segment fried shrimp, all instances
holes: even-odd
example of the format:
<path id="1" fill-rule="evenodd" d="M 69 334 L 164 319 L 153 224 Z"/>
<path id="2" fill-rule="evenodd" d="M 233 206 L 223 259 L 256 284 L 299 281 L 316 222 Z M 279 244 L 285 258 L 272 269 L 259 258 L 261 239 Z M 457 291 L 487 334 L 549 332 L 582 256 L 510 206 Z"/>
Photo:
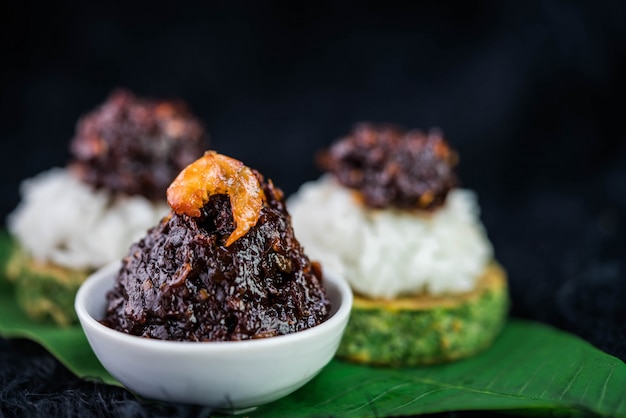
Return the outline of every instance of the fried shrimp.
<path id="1" fill-rule="evenodd" d="M 219 154 L 214 151 L 207 151 L 203 156 L 185 168 L 171 184 L 167 190 L 167 201 L 171 208 L 178 214 L 184 214 L 196 218 L 201 216 L 201 210 L 212 195 L 225 194 L 229 196 L 234 221 L 236 228 L 228 238 L 224 245 L 228 246 L 246 234 L 258 221 L 265 197 L 258 180 L 252 169 L 244 165 L 241 161 Z"/>

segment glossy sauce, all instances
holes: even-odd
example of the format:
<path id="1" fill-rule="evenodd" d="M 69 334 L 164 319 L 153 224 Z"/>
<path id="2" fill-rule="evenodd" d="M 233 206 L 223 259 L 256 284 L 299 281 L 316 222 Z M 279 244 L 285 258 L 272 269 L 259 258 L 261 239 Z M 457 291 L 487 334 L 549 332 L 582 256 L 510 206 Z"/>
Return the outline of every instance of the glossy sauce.
<path id="1" fill-rule="evenodd" d="M 256 224 L 243 236 L 226 247 L 225 242 L 235 229 L 229 198 L 225 194 L 212 195 L 201 211 L 201 216 L 196 218 L 174 212 L 149 232 L 147 236 L 133 246 L 125 259 L 115 287 L 108 295 L 108 307 L 104 323 L 112 328 L 138 336 L 179 341 L 220 341 L 243 340 L 287 334 L 310 328 L 322 322 L 328 317 L 330 306 L 322 281 L 320 265 L 309 260 L 294 235 L 282 192 L 255 172 L 263 189 L 266 201 Z"/>

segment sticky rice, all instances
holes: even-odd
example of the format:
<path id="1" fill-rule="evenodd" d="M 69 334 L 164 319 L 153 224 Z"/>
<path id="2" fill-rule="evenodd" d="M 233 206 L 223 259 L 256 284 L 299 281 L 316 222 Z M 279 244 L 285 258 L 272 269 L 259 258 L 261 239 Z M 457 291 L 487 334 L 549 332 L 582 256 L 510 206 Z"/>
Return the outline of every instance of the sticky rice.
<path id="1" fill-rule="evenodd" d="M 123 257 L 131 244 L 145 234 L 146 230 L 158 222 L 170 210 L 165 203 L 154 203 L 141 196 L 115 196 L 106 190 L 96 190 L 77 179 L 66 169 L 54 168 L 22 182 L 20 189 L 21 202 L 7 220 L 9 230 L 26 252 L 39 262 L 46 262 L 72 269 L 95 269 Z"/>
<path id="2" fill-rule="evenodd" d="M 448 194 L 445 204 L 435 212 L 368 208 L 361 204 L 353 192 L 341 186 L 327 174 L 317 181 L 304 184 L 288 201 L 288 208 L 291 215 L 296 236 L 311 259 L 321 260 L 323 268 L 346 278 L 356 292 L 368 297 L 391 299 L 399 296 L 424 293 L 435 295 L 463 293 L 471 290 L 493 256 L 493 250 L 479 219 L 479 209 L 476 196 L 471 190 L 454 189 Z"/>

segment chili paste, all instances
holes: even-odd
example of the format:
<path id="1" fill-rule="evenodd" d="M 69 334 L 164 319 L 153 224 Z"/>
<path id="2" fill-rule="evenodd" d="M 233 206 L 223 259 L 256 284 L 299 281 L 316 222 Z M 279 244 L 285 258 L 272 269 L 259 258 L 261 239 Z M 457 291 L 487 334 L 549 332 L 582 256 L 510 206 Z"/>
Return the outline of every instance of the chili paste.
<path id="1" fill-rule="evenodd" d="M 210 195 L 198 218 L 174 211 L 131 248 L 123 263 L 114 289 L 107 294 L 108 304 L 104 324 L 119 331 L 150 338 L 181 341 L 233 341 L 275 336 L 292 333 L 318 325 L 328 317 L 330 304 L 324 288 L 321 268 L 318 263 L 310 261 L 295 238 L 282 191 L 253 170 L 263 192 L 265 200 L 257 222 L 247 233 L 229 245 L 224 244 L 235 229 L 231 205 L 227 194 Z"/>
<path id="2" fill-rule="evenodd" d="M 448 193 L 458 182 L 454 169 L 458 159 L 457 154 L 450 148 L 439 130 L 432 130 L 427 133 L 418 130 L 406 131 L 394 125 L 376 125 L 368 123 L 363 123 L 356 126 L 350 134 L 336 142 L 318 155 L 318 163 L 321 168 L 330 173 L 344 186 L 358 191 L 365 205 L 375 208 L 394 207 L 402 209 L 422 209 L 433 210 L 442 205 Z"/>
<path id="3" fill-rule="evenodd" d="M 208 145 L 208 138 L 200 121 L 194 117 L 184 102 L 169 100 L 153 100 L 140 98 L 125 90 L 115 90 L 102 105 L 79 120 L 76 134 L 69 147 L 73 157 L 69 167 L 82 181 L 95 187 L 129 195 L 141 195 L 154 201 L 163 200 L 166 188 L 174 178 L 182 169 L 201 155 Z"/>

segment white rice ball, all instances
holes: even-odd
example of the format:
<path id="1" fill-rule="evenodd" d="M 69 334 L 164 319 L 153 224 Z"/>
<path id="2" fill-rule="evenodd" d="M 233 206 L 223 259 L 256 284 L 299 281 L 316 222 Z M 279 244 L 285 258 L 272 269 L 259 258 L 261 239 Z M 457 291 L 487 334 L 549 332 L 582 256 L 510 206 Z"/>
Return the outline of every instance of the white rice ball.
<path id="1" fill-rule="evenodd" d="M 66 169 L 54 168 L 22 182 L 20 189 L 21 201 L 16 209 L 8 216 L 8 229 L 28 253 L 40 262 L 49 262 L 72 269 L 95 269 L 122 258 L 126 255 L 131 244 L 143 236 L 149 228 L 157 224 L 162 217 L 170 210 L 165 202 L 156 204 L 141 196 L 113 196 L 110 192 L 103 190 L 95 190 L 74 177 Z"/>
<path id="2" fill-rule="evenodd" d="M 410 212 L 393 209 L 370 209 L 359 203 L 353 192 L 338 184 L 334 179 L 327 175 L 314 182 L 305 183 L 297 193 L 288 199 L 288 209 L 291 215 L 296 236 L 311 259 L 320 261 L 324 269 L 346 278 L 356 292 L 369 297 L 390 299 L 403 295 L 425 292 L 435 295 L 466 292 L 473 289 L 478 278 L 492 258 L 493 250 L 479 219 L 479 210 L 476 197 L 472 190 L 454 189 L 448 195 L 444 206 L 433 212 Z"/>

